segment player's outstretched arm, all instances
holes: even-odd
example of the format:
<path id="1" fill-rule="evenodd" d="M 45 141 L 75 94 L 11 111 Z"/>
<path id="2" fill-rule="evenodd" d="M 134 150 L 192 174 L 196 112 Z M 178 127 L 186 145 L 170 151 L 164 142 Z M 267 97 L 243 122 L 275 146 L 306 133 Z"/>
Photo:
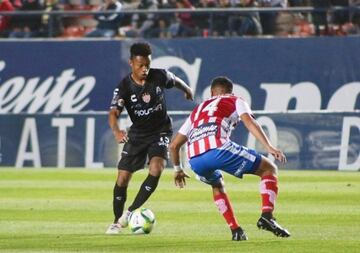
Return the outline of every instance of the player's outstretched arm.
<path id="1" fill-rule="evenodd" d="M 182 146 L 186 143 L 187 139 L 188 138 L 184 135 L 177 133 L 177 134 L 172 141 L 169 147 L 172 162 L 174 166 L 174 181 L 176 186 L 180 188 L 182 188 L 186 185 L 186 181 L 185 178 L 190 178 L 190 176 L 181 168 L 180 163 L 180 150 Z"/>
<path id="2" fill-rule="evenodd" d="M 258 123 L 250 114 L 246 113 L 245 113 L 240 116 L 240 117 L 244 124 L 251 134 L 253 134 L 258 141 L 265 147 L 268 153 L 272 154 L 275 158 L 277 160 L 283 163 L 287 162 L 286 161 L 286 157 L 282 151 L 274 147 L 270 142 L 270 141 L 263 130 L 263 129 Z"/>
<path id="3" fill-rule="evenodd" d="M 111 129 L 113 133 L 115 140 L 119 143 L 123 143 L 128 141 L 127 131 L 122 130 L 121 131 L 118 123 L 118 119 L 121 113 L 122 112 L 115 108 L 111 108 L 108 115 L 108 122 Z"/>
<path id="4" fill-rule="evenodd" d="M 194 97 L 192 89 L 181 79 L 175 76 L 175 87 L 181 90 L 185 93 L 185 98 L 192 101 L 194 100 Z"/>

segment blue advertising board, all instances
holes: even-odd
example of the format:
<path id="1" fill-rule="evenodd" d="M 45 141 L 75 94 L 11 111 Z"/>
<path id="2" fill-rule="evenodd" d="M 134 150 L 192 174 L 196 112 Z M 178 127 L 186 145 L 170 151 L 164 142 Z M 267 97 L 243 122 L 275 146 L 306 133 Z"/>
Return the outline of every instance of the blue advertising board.
<path id="1" fill-rule="evenodd" d="M 82 167 L 91 168 L 116 167 L 122 147 L 115 142 L 111 131 L 107 124 L 107 113 L 79 113 L 77 114 L 16 114 L 1 115 L 0 134 L 0 166 L 31 167 Z M 283 149 L 288 158 L 288 163 L 281 168 L 294 169 L 325 169 L 360 170 L 360 118 L 357 112 L 349 112 L 347 113 L 257 113 L 256 117 L 267 133 L 273 144 Z M 260 151 L 264 151 L 258 142 L 240 125 L 232 134 L 232 139 L 238 143 Z M 184 121 L 187 115 L 172 115 L 175 132 Z M 122 117 L 120 124 L 125 128 L 131 124 L 127 117 Z M 186 161 L 185 155 L 182 160 Z"/>
<path id="2" fill-rule="evenodd" d="M 187 102 L 179 91 L 174 88 L 167 91 L 168 110 L 172 111 L 175 129 L 179 127 L 185 116 L 195 105 L 210 95 L 209 84 L 215 76 L 226 75 L 235 82 L 234 93 L 247 100 L 274 142 L 284 149 L 290 158 L 287 168 L 298 169 L 344 169 L 359 170 L 360 166 L 360 111 L 360 37 L 330 37 L 292 39 L 278 38 L 269 39 L 261 38 L 148 40 L 153 50 L 152 67 L 166 68 L 185 80 L 195 92 L 195 102 Z M 134 41 L 97 40 L 85 41 L 0 41 L 0 166 L 31 167 L 51 166 L 60 167 L 115 167 L 119 154 L 119 148 L 108 129 L 106 112 L 112 97 L 113 90 L 120 80 L 129 73 L 129 48 Z M 233 134 L 234 140 L 251 147 L 261 148 L 241 128 Z"/>
<path id="3" fill-rule="evenodd" d="M 208 96 L 208 85 L 215 76 L 226 75 L 236 83 L 235 93 L 244 97 L 251 105 L 254 110 L 283 111 L 296 109 L 311 111 L 323 109 L 349 111 L 360 108 L 360 70 L 360 37 L 336 37 L 335 38 L 273 39 L 211 39 L 171 40 L 150 40 L 153 50 L 153 67 L 160 67 L 169 69 L 182 78 L 193 88 L 196 96 L 195 103 L 184 103 L 184 99 L 175 90 L 169 90 L 167 97 L 173 102 L 168 105 L 170 110 L 191 110 L 197 102 Z M 113 90 L 118 83 L 129 71 L 128 59 L 130 46 L 133 41 L 103 41 L 46 41 L 0 42 L 0 113 L 39 112 L 51 112 L 74 113 L 82 111 L 103 111 L 108 109 Z"/>

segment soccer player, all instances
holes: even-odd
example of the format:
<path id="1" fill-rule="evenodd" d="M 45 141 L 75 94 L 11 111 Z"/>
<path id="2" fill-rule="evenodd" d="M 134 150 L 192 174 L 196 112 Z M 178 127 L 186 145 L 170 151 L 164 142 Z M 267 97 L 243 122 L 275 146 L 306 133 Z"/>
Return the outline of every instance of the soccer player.
<path id="1" fill-rule="evenodd" d="M 273 213 L 275 202 L 278 192 L 277 166 L 270 160 L 256 151 L 234 143 L 229 138 L 231 131 L 241 119 L 245 126 L 262 144 L 268 152 L 281 162 L 286 162 L 286 158 L 282 151 L 272 145 L 261 127 L 254 118 L 250 107 L 243 99 L 232 94 L 233 85 L 231 80 L 226 77 L 216 77 L 211 84 L 211 98 L 206 100 L 196 107 L 182 126 L 170 144 L 170 152 L 175 171 L 174 178 L 176 185 L 181 188 L 185 186 L 185 178 L 189 177 L 180 165 L 180 147 L 187 142 L 189 162 L 193 171 L 202 182 L 209 184 L 212 188 L 214 201 L 232 231 L 232 240 L 238 241 L 247 240 L 247 236 L 236 220 L 231 203 L 225 191 L 223 178 L 220 170 L 242 179 L 243 174 L 253 174 L 261 177 L 260 190 L 262 201 L 262 213 L 257 223 L 258 228 L 270 231 L 279 237 L 289 237 L 290 233 L 276 222 Z"/>
<path id="2" fill-rule="evenodd" d="M 172 134 L 172 128 L 170 119 L 167 113 L 164 93 L 164 89 L 175 87 L 179 89 L 185 93 L 185 98 L 189 100 L 193 100 L 193 93 L 189 86 L 183 81 L 172 73 L 163 69 L 158 69 L 150 68 L 152 50 L 148 43 L 136 43 L 131 46 L 129 64 L 131 68 L 131 73 L 125 77 L 115 89 L 109 113 L 109 124 L 115 138 L 118 143 L 125 143 L 123 149 L 121 158 L 118 164 L 118 172 L 116 181 L 113 192 L 113 204 L 114 220 L 107 230 L 105 234 L 118 234 L 122 227 L 128 226 L 128 218 L 132 211 L 142 206 L 145 202 L 155 190 L 157 186 L 167 158 L 167 150 Z M 134 200 L 124 213 L 124 207 L 127 196 L 127 188 L 133 173 L 144 168 L 147 159 L 148 157 L 149 172 Z M 118 119 L 124 108 L 125 107 L 130 117 L 132 124 L 129 131 L 127 132 L 119 126 Z"/>

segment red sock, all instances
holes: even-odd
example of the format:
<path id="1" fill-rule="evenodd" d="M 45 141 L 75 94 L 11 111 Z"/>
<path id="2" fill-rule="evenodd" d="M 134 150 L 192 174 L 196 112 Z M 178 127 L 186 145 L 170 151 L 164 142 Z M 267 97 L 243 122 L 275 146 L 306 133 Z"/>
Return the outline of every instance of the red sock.
<path id="1" fill-rule="evenodd" d="M 262 212 L 272 212 L 274 209 L 275 202 L 277 198 L 278 192 L 277 179 L 278 178 L 272 175 L 269 175 L 261 177 L 260 187 L 260 191 L 262 199 Z"/>
<path id="2" fill-rule="evenodd" d="M 232 230 L 238 228 L 239 226 L 235 217 L 234 214 L 232 206 L 226 194 L 227 193 L 222 193 L 215 195 L 214 198 L 215 203 L 218 208 L 219 212 L 223 215 L 227 223 Z"/>

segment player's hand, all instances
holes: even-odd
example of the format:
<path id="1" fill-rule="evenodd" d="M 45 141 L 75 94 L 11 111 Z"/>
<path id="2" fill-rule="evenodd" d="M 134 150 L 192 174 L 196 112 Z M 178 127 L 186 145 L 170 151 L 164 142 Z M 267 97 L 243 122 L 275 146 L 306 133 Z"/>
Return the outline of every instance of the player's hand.
<path id="1" fill-rule="evenodd" d="M 174 177 L 175 185 L 180 188 L 184 188 L 185 184 L 186 186 L 186 182 L 185 178 L 190 178 L 190 177 L 185 171 L 181 170 L 182 171 L 174 172 Z"/>
<path id="2" fill-rule="evenodd" d="M 189 89 L 189 90 L 185 92 L 185 97 L 188 101 L 189 100 L 193 101 L 194 99 L 194 97 L 192 89 Z"/>
<path id="3" fill-rule="evenodd" d="M 115 138 L 118 143 L 124 143 L 128 142 L 129 139 L 126 131 L 122 130 L 120 130 L 115 132 L 114 131 Z"/>
<path id="4" fill-rule="evenodd" d="M 280 150 L 273 147 L 270 147 L 268 151 L 268 152 L 274 156 L 276 160 L 280 161 L 282 163 L 286 163 L 287 161 L 285 154 Z"/>

